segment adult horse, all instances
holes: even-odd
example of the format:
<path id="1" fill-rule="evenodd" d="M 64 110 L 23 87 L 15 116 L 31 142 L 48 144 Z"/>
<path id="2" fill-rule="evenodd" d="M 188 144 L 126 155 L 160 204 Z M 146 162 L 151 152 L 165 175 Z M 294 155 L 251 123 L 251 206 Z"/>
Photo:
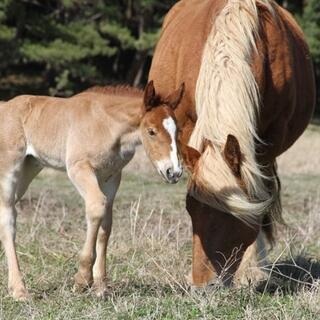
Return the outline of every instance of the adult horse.
<path id="1" fill-rule="evenodd" d="M 155 81 L 160 93 L 165 95 L 183 81 L 186 85 L 186 93 L 175 113 L 181 130 L 180 137 L 182 144 L 189 144 L 202 153 L 188 188 L 186 205 L 192 221 L 193 231 L 193 251 L 192 280 L 194 285 L 201 286 L 220 276 L 225 283 L 229 284 L 246 250 L 255 241 L 262 230 L 272 239 L 275 220 L 281 220 L 280 185 L 276 170 L 276 158 L 290 147 L 305 129 L 313 112 L 315 101 L 314 75 L 309 51 L 300 28 L 288 12 L 271 0 L 181 0 L 170 10 L 164 21 L 161 36 L 156 48 L 149 77 Z"/>

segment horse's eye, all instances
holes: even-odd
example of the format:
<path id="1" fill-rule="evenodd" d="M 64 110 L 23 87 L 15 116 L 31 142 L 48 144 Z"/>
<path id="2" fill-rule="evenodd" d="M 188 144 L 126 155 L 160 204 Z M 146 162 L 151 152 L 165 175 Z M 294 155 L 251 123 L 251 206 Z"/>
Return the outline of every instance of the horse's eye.
<path id="1" fill-rule="evenodd" d="M 155 136 L 156 135 L 156 131 L 152 128 L 148 128 L 147 130 L 149 135 L 151 136 Z"/>

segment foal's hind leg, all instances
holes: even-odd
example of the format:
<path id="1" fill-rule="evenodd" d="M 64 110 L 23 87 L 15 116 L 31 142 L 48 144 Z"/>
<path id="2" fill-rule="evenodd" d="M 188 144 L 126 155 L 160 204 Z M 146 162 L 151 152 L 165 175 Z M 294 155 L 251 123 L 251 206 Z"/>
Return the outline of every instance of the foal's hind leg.
<path id="1" fill-rule="evenodd" d="M 11 171 L 7 169 L 6 174 L 2 173 L 0 179 L 0 238 L 5 251 L 8 267 L 8 284 L 9 292 L 16 300 L 23 300 L 27 298 L 28 294 L 23 281 L 16 253 L 15 242 L 16 220 L 16 212 L 14 204 L 14 200 L 16 181 L 18 177 L 18 169 L 12 169 Z"/>
<path id="2" fill-rule="evenodd" d="M 26 191 L 29 185 L 32 181 L 39 173 L 43 168 L 41 164 L 34 158 L 31 156 L 27 156 L 24 160 L 23 164 L 22 165 L 19 177 L 19 182 L 17 186 L 16 191 L 15 202 L 18 202 L 22 197 Z"/>
<path id="3" fill-rule="evenodd" d="M 106 204 L 106 198 L 101 190 L 96 176 L 90 164 L 86 162 L 78 162 L 74 165 L 68 168 L 68 174 L 71 180 L 85 201 L 87 226 L 87 233 L 85 242 L 80 255 L 80 262 L 79 269 L 75 277 L 75 282 L 76 288 L 81 290 L 91 285 L 93 280 L 93 275 L 92 270 L 96 256 L 96 243 L 98 231 L 105 212 Z"/>
<path id="4" fill-rule="evenodd" d="M 121 179 L 121 173 L 113 176 L 104 184 L 102 188 L 104 193 L 107 198 L 107 205 L 105 213 L 102 220 L 98 235 L 96 249 L 97 255 L 95 263 L 93 268 L 94 286 L 95 291 L 98 297 L 102 297 L 105 295 L 107 287 L 106 284 L 106 256 L 108 241 L 111 233 L 112 223 L 112 210 L 114 198 L 119 187 Z"/>

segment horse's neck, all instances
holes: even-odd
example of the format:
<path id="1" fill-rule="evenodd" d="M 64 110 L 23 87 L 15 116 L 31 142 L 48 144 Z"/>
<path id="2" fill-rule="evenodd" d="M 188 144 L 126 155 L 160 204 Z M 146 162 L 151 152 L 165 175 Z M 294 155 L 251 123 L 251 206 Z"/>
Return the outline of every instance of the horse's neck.
<path id="1" fill-rule="evenodd" d="M 142 141 L 141 143 L 140 130 L 138 126 L 135 130 L 125 133 L 120 139 L 121 150 L 133 150 L 139 145 L 141 145 Z"/>
<path id="2" fill-rule="evenodd" d="M 140 125 L 142 118 L 141 101 L 139 100 L 123 105 L 119 106 L 118 112 L 121 117 L 123 116 L 123 121 L 120 122 L 126 126 L 123 131 L 123 133 L 120 139 L 121 149 L 133 149 L 137 146 L 141 144 L 140 131 Z"/>
<path id="3" fill-rule="evenodd" d="M 110 97 L 110 104 L 115 106 L 111 108 L 107 105 L 107 113 L 117 119 L 118 118 L 123 124 L 125 123 L 129 128 L 131 130 L 139 127 L 143 115 L 142 112 L 142 98 L 132 97 L 115 97 L 113 101 Z"/>

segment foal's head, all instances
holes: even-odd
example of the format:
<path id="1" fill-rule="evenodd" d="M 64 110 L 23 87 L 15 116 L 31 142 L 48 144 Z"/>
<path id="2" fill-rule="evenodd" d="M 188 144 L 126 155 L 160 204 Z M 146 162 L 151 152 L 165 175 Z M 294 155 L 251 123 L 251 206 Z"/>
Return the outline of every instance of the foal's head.
<path id="1" fill-rule="evenodd" d="M 163 98 L 155 92 L 153 81 L 150 81 L 147 86 L 144 93 L 143 112 L 144 112 L 140 127 L 142 142 L 148 156 L 158 171 L 165 180 L 170 183 L 177 183 L 182 174 L 182 167 L 178 153 L 177 142 L 177 126 L 174 111 L 182 99 L 184 92 L 184 84 L 181 85 L 179 89 L 175 91 L 165 98 Z"/>

